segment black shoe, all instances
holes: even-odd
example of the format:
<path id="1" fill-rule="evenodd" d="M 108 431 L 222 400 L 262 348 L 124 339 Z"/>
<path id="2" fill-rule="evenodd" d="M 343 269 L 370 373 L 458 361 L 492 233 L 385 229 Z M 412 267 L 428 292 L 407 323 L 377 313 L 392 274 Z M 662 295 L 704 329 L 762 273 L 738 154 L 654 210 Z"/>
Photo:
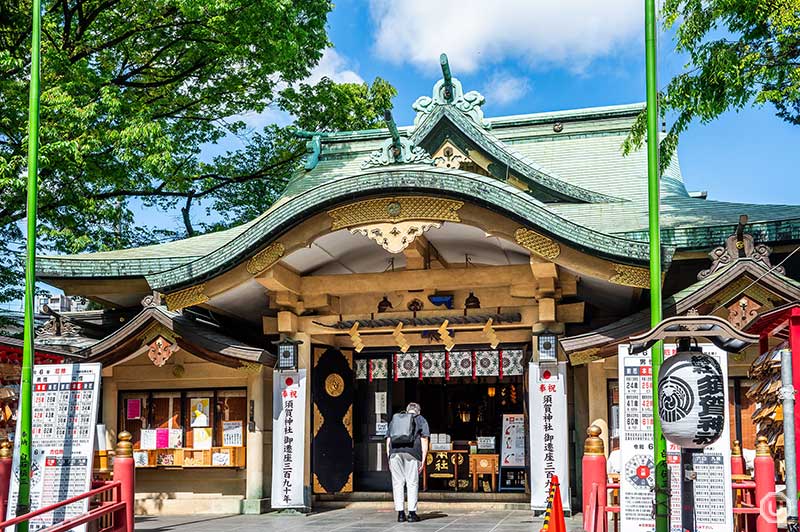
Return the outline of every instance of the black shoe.
<path id="1" fill-rule="evenodd" d="M 400 522 L 406 522 L 407 520 L 405 512 L 401 511 L 398 513 L 397 521 Z"/>
<path id="2" fill-rule="evenodd" d="M 422 519 L 418 516 L 416 512 L 409 512 L 408 518 L 408 522 L 418 522 Z"/>

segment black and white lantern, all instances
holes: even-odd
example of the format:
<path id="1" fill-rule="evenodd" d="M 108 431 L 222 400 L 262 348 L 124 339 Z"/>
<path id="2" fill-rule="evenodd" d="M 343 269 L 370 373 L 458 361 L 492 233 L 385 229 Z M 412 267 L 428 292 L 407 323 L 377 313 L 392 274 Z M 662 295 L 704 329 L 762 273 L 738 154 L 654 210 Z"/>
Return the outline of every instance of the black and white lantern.
<path id="1" fill-rule="evenodd" d="M 553 363 L 557 362 L 557 338 L 555 334 L 548 332 L 543 332 L 537 337 L 538 345 L 539 363 Z"/>
<path id="2" fill-rule="evenodd" d="M 725 406 L 723 374 L 719 362 L 713 357 L 702 353 L 700 349 L 695 347 L 690 349 L 680 348 L 677 354 L 667 359 L 661 367 L 658 382 L 658 398 L 659 416 L 665 438 L 671 442 L 687 449 L 701 449 L 714 443 L 723 433 L 725 418 Z"/>
<path id="3" fill-rule="evenodd" d="M 296 371 L 298 368 L 298 355 L 299 349 L 298 347 L 301 341 L 297 341 L 287 338 L 282 338 L 281 340 L 273 343 L 277 345 L 277 362 L 276 369 L 283 371 Z"/>

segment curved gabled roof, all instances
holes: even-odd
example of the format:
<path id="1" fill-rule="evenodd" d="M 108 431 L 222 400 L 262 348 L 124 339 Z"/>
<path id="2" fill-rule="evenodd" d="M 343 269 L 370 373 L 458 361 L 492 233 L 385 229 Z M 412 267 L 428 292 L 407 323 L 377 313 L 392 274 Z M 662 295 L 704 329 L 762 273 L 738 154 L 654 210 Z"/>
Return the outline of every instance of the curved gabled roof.
<path id="1" fill-rule="evenodd" d="M 334 206 L 357 198 L 390 194 L 432 193 L 481 205 L 517 220 L 521 226 L 533 228 L 589 253 L 613 259 L 618 262 L 641 265 L 647 264 L 650 257 L 647 244 L 601 233 L 588 229 L 555 214 L 543 203 L 517 188 L 493 178 L 459 170 L 443 169 L 425 165 L 391 165 L 323 182 L 294 194 L 289 193 L 238 236 L 204 257 L 172 269 L 145 276 L 148 282 L 155 290 L 168 291 L 199 282 L 224 272 L 245 259 L 283 232 L 312 215 Z"/>

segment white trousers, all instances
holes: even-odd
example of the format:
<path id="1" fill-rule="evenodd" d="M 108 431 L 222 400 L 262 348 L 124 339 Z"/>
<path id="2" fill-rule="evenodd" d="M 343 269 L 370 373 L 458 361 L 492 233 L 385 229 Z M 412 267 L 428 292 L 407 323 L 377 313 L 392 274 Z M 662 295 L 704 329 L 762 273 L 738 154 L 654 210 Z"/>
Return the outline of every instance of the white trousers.
<path id="1" fill-rule="evenodd" d="M 393 495 L 395 510 L 399 512 L 404 510 L 404 487 L 407 488 L 408 496 L 408 512 L 416 512 L 418 500 L 419 472 L 419 466 L 420 462 L 408 454 L 401 453 L 391 455 L 389 462 L 389 467 L 392 479 Z"/>

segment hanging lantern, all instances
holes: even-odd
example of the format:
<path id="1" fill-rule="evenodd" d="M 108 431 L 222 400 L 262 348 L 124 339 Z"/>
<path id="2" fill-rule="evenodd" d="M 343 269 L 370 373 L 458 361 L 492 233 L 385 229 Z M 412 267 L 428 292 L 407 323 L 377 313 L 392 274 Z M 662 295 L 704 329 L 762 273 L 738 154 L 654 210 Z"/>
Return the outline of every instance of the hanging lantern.
<path id="1" fill-rule="evenodd" d="M 557 339 L 556 335 L 548 331 L 544 331 L 538 337 L 538 345 L 537 343 L 539 358 L 539 362 L 553 363 L 557 361 Z"/>
<path id="2" fill-rule="evenodd" d="M 496 392 L 496 388 L 493 386 L 489 386 L 487 390 L 487 396 L 491 398 L 492 398 L 495 396 Z"/>
<path id="3" fill-rule="evenodd" d="M 721 435 L 724 429 L 725 415 L 724 380 L 719 362 L 711 356 L 703 354 L 701 349 L 685 345 L 680 347 L 678 353 L 665 361 L 661 368 L 658 383 L 659 416 L 664 436 L 671 442 L 685 448 L 701 449 L 715 442 Z"/>
<path id="4" fill-rule="evenodd" d="M 298 367 L 299 350 L 298 346 L 303 342 L 301 341 L 293 340 L 287 337 L 284 337 L 280 340 L 272 343 L 278 346 L 277 347 L 278 354 L 277 359 L 276 369 L 280 371 L 296 371 Z"/>

